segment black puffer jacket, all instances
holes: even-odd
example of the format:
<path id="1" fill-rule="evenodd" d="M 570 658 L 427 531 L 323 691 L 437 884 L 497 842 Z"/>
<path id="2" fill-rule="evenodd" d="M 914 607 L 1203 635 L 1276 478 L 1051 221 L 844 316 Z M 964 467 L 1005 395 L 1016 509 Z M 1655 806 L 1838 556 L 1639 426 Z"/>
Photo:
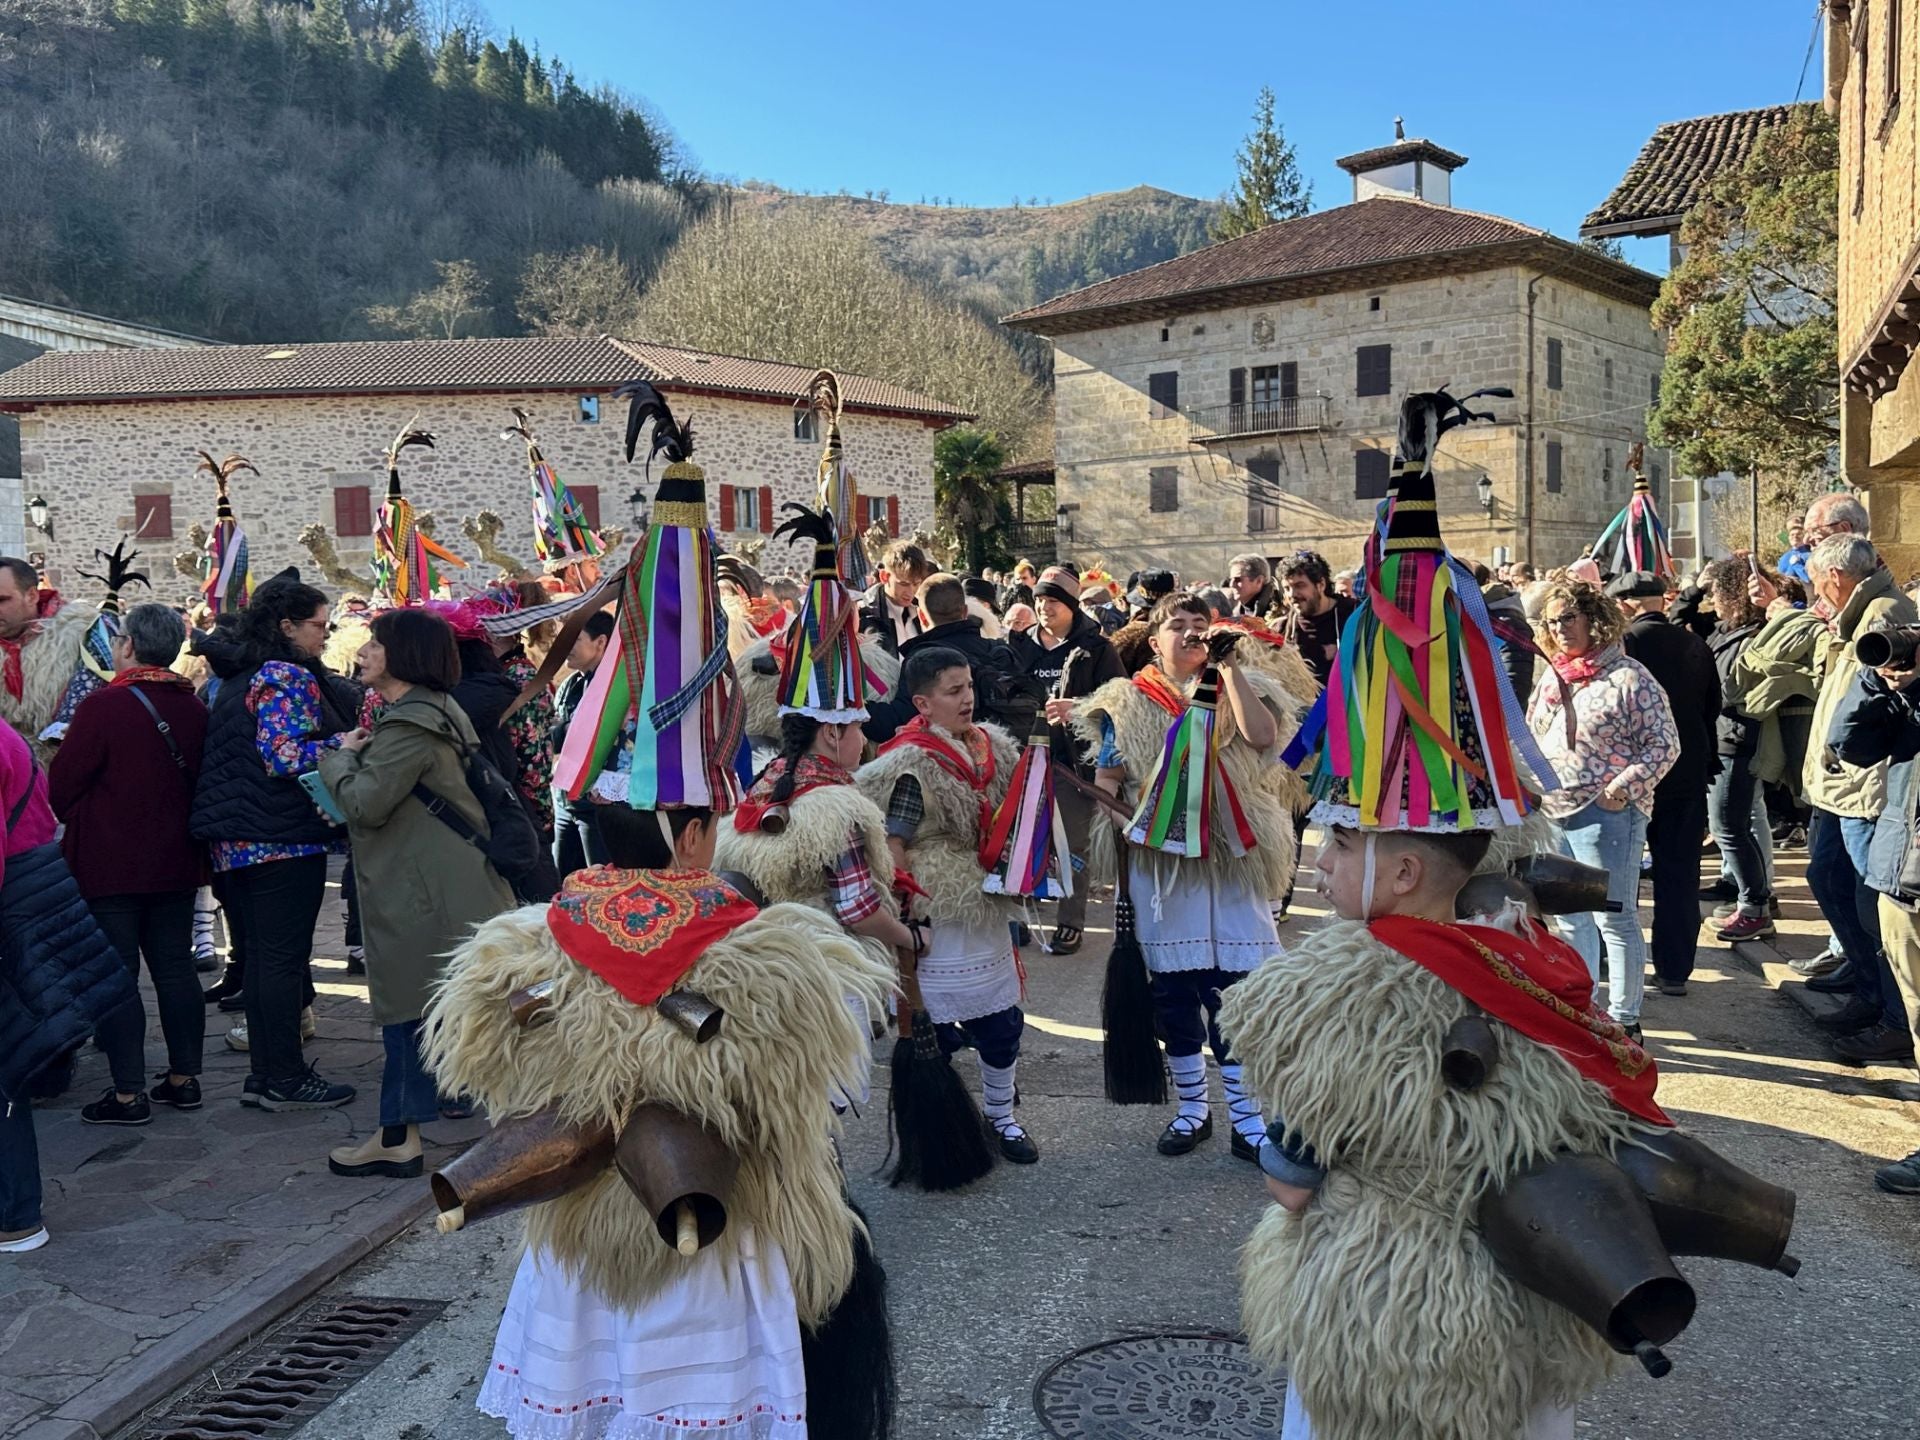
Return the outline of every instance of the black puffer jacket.
<path id="1" fill-rule="evenodd" d="M 903 668 L 918 651 L 939 647 L 953 649 L 965 657 L 972 672 L 975 690 L 974 719 L 998 723 L 1018 739 L 1025 739 L 1045 698 L 1044 690 L 1020 672 L 1006 641 L 985 639 L 979 618 L 971 617 L 930 628 L 901 646 L 900 657 Z M 862 730 L 873 743 L 883 744 L 916 713 L 911 698 L 902 692 L 891 699 L 869 705 L 870 718 Z"/>
<path id="2" fill-rule="evenodd" d="M 1750 757 L 1756 752 L 1763 722 L 1748 717 L 1735 705 L 1724 703 L 1724 698 L 1736 693 L 1731 677 L 1733 665 L 1747 645 L 1763 626 L 1760 620 L 1748 625 L 1729 629 L 1717 627 L 1705 639 L 1714 659 L 1723 695 L 1723 706 L 1716 729 L 1717 753 L 1723 757 Z"/>
<path id="3" fill-rule="evenodd" d="M 326 844 L 344 838 L 344 829 L 327 822 L 295 778 L 268 774 L 256 744 L 256 719 L 245 701 L 258 667 L 224 676 L 211 710 L 199 782 L 195 794 L 191 822 L 192 836 L 203 841 L 244 841 L 279 844 Z M 322 700 L 322 718 L 315 739 L 354 729 L 359 697 L 356 687 L 319 667 L 304 667 L 314 676 Z"/>
<path id="4" fill-rule="evenodd" d="M 1029 689 L 1049 697 L 1084 698 L 1108 680 L 1125 677 L 1126 670 L 1114 646 L 1091 617 L 1079 611 L 1064 643 L 1050 650 L 1029 635 L 1014 635 L 1008 642 L 1018 673 L 1026 680 Z M 1053 727 L 1052 753 L 1056 761 L 1072 764 L 1079 758 L 1073 737 L 1064 727 Z"/>

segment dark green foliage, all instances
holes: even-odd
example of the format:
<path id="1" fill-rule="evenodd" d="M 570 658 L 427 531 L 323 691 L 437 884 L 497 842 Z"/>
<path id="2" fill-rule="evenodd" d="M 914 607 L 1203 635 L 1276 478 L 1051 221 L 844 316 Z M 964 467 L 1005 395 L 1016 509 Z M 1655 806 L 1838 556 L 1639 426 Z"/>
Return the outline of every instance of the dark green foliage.
<path id="1" fill-rule="evenodd" d="M 513 302 L 530 256 L 598 245 L 643 284 L 690 214 L 691 185 L 666 189 L 674 143 L 659 124 L 611 91 L 582 92 L 558 60 L 456 33 L 434 54 L 413 31 L 390 27 L 410 7 L 350 1 L 117 0 L 106 14 L 90 0 L 46 0 L 24 8 L 0 1 L 0 290 L 226 340 L 334 339 L 370 335 L 369 308 L 404 304 L 436 283 L 435 259 L 470 258 L 492 302 L 466 329 L 482 334 L 519 330 Z"/>
<path id="2" fill-rule="evenodd" d="M 1026 259 L 1026 304 L 1037 303 L 1109 278 L 1186 254 L 1208 243 L 1208 212 L 1197 204 L 1185 209 L 1149 208 L 1098 211 L 1088 225 L 1031 248 Z"/>

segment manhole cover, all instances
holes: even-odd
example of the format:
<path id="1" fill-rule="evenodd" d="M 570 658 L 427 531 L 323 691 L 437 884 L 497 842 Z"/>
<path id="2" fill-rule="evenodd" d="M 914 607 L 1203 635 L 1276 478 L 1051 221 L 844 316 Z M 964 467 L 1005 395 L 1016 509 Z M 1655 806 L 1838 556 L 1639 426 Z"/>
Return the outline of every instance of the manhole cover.
<path id="1" fill-rule="evenodd" d="M 230 1440 L 234 1437 L 288 1436 L 377 1366 L 443 1310 L 446 1302 L 382 1297 L 353 1297 L 308 1303 L 251 1346 L 214 1364 L 211 1378 L 174 1398 L 131 1433 L 138 1440 Z"/>
<path id="2" fill-rule="evenodd" d="M 1041 1377 L 1034 1388 L 1035 1411 L 1046 1432 L 1062 1440 L 1276 1440 L 1281 1435 L 1286 1388 L 1284 1375 L 1266 1370 L 1255 1361 L 1245 1345 L 1232 1337 L 1205 1332 L 1129 1336 L 1082 1349 L 1055 1363 Z"/>

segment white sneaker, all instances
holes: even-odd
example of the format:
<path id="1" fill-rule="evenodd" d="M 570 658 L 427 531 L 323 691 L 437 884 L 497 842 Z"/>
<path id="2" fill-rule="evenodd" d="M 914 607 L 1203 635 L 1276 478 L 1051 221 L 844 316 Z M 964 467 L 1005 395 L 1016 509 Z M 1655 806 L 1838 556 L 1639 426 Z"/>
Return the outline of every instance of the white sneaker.
<path id="1" fill-rule="evenodd" d="M 228 1046 L 235 1051 L 246 1052 L 250 1049 L 247 1026 L 244 1021 L 233 1026 L 227 1033 L 225 1039 Z M 300 1037 L 303 1041 L 314 1038 L 317 1028 L 311 1007 L 304 1007 L 301 1013 L 300 1022 Z"/>
<path id="2" fill-rule="evenodd" d="M 49 1231 L 43 1225 L 30 1233 L 0 1232 L 0 1254 L 24 1253 L 36 1250 L 47 1244 L 50 1239 Z"/>

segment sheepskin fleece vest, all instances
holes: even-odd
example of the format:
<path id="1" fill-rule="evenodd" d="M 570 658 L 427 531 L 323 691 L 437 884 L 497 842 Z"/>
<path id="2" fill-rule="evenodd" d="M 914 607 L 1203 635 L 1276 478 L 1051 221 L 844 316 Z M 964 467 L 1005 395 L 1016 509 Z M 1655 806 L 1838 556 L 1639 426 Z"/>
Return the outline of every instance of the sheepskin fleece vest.
<path id="1" fill-rule="evenodd" d="M 81 642 L 98 611 L 68 601 L 51 616 L 41 619 L 39 632 L 21 646 L 20 659 L 23 683 L 23 696 L 17 700 L 0 684 L 0 716 L 25 738 L 42 767 L 50 764 L 54 748 L 41 743 L 37 737 L 52 721 L 69 684 L 80 665 Z"/>
<path id="2" fill-rule="evenodd" d="M 910 871 L 927 894 L 923 914 L 937 926 L 944 921 L 979 928 L 1011 917 L 1016 909 L 1008 898 L 986 894 L 982 889 L 985 876 L 977 857 L 980 842 L 979 809 L 982 799 L 991 811 L 1003 800 L 1019 758 L 1019 746 L 1005 730 L 987 721 L 977 726 L 988 735 L 995 764 L 994 776 L 983 795 L 947 773 L 925 750 L 904 743 L 863 766 L 855 778 L 860 789 L 884 814 L 899 777 L 912 774 L 920 785 L 926 814 L 906 855 Z M 965 747 L 948 732 L 936 731 L 964 755 Z"/>
<path id="3" fill-rule="evenodd" d="M 717 1135 L 740 1159 L 727 1229 L 715 1243 L 724 1266 L 739 1263 L 738 1237 L 750 1230 L 780 1247 L 788 1265 L 801 1324 L 811 1330 L 825 1319 L 851 1283 L 858 1218 L 844 1199 L 835 1146 L 839 1123 L 823 1101 L 838 1087 L 857 1094 L 870 1069 L 870 1038 L 845 1001 L 855 995 L 878 1014 L 891 985 L 891 970 L 834 923 L 803 905 L 773 905 L 705 949 L 679 983 L 708 997 L 727 1014 L 718 1036 L 700 1045 L 651 1006 L 635 1004 L 559 948 L 547 924 L 548 906 L 537 904 L 486 921 L 455 951 L 425 1018 L 424 1054 L 440 1081 L 475 1096 L 496 1121 L 557 1107 L 563 1122 L 621 1124 L 636 1104 L 655 1101 L 697 1119 Z M 685 1266 L 626 1182 L 610 1167 L 578 1189 L 525 1211 L 526 1237 L 614 1307 L 641 1308 L 681 1279 Z M 504 1000 L 513 990 L 555 979 L 550 1024 L 521 1029 Z"/>
<path id="4" fill-rule="evenodd" d="M 728 817 L 719 826 L 714 869 L 743 873 L 771 903 L 796 902 L 832 915 L 827 872 L 848 851 L 850 839 L 858 837 L 879 888 L 891 907 L 891 859 L 881 810 L 853 784 L 820 785 L 791 799 L 787 827 L 777 835 L 758 830 L 741 834 Z"/>
<path id="5" fill-rule="evenodd" d="M 1242 1254 L 1242 1314 L 1249 1341 L 1265 1362 L 1284 1363 L 1321 1440 L 1519 1440 L 1531 1412 L 1545 1401 L 1570 1405 L 1605 1379 L 1617 1358 L 1602 1339 L 1566 1310 L 1505 1277 L 1481 1241 L 1474 1214 L 1483 1195 L 1557 1150 L 1610 1155 L 1641 1126 L 1557 1053 L 1498 1023 L 1501 1060 L 1481 1089 L 1468 1093 L 1448 1087 L 1439 1071 L 1446 1030 L 1472 1007 L 1463 996 L 1353 922 L 1336 922 L 1303 938 L 1226 993 L 1219 1020 L 1263 1108 L 1311 1143 L 1330 1175 L 1304 1214 L 1270 1207 Z"/>
<path id="6" fill-rule="evenodd" d="M 1241 736 L 1224 698 L 1214 718 L 1218 760 L 1234 786 L 1257 844 L 1243 857 L 1235 857 L 1228 846 L 1232 822 L 1223 807 L 1215 807 L 1209 856 L 1191 859 L 1145 850 L 1138 851 L 1162 886 L 1174 886 L 1182 874 L 1193 876 L 1196 867 L 1208 867 L 1243 880 L 1256 894 L 1276 898 L 1285 893 L 1299 853 L 1291 815 L 1307 800 L 1303 781 L 1274 758 L 1298 727 L 1297 702 L 1275 679 L 1264 670 L 1248 667 L 1241 672 L 1278 727 L 1278 742 L 1273 752 L 1258 751 Z M 1075 708 L 1074 728 L 1096 754 L 1100 743 L 1099 715 L 1106 714 L 1112 721 L 1125 773 L 1122 801 L 1136 807 L 1160 760 L 1172 716 L 1126 679 L 1108 682 Z M 1116 826 L 1097 822 L 1090 830 L 1090 870 L 1095 881 L 1111 882 L 1115 875 Z"/>

